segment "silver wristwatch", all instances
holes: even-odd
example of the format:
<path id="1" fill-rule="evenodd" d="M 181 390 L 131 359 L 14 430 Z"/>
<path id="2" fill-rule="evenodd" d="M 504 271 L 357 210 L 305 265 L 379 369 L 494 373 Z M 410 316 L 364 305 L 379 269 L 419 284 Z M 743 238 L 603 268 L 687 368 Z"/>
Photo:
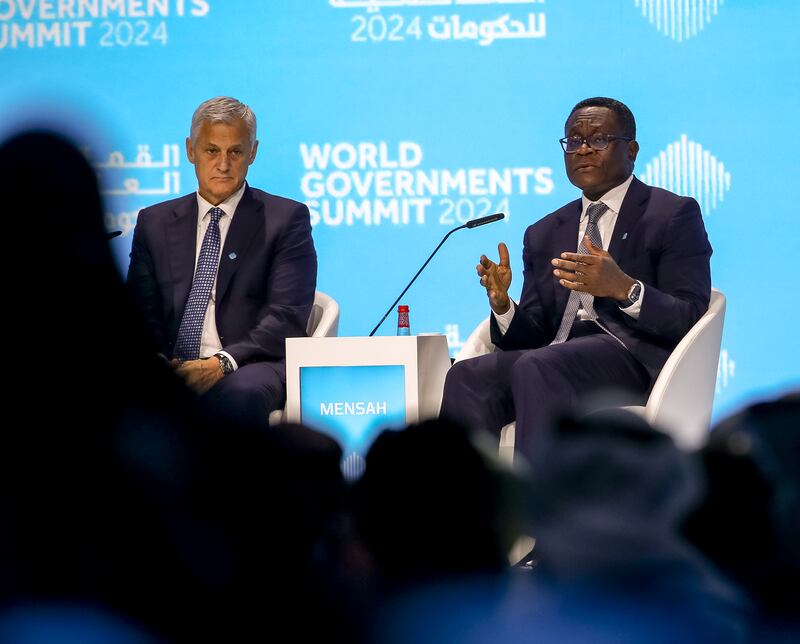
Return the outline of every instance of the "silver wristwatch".
<path id="1" fill-rule="evenodd" d="M 642 286 L 640 282 L 636 281 L 630 288 L 626 299 L 618 302 L 619 307 L 624 309 L 629 307 L 636 303 L 639 299 L 641 295 Z"/>
<path id="2" fill-rule="evenodd" d="M 226 355 L 222 353 L 215 353 L 214 356 L 218 358 L 220 363 L 221 368 L 224 376 L 226 376 L 230 374 L 234 371 L 232 363 Z"/>

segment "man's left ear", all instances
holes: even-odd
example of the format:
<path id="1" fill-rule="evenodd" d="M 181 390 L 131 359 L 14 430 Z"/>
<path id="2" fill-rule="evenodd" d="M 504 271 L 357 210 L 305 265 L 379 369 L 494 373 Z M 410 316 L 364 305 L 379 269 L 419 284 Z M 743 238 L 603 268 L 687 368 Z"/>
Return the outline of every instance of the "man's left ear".
<path id="1" fill-rule="evenodd" d="M 628 157 L 631 162 L 633 162 L 636 160 L 639 150 L 639 146 L 638 142 L 634 140 L 634 141 L 629 142 L 628 147 Z"/>
<path id="2" fill-rule="evenodd" d="M 249 162 L 251 164 L 254 162 L 258 148 L 259 142 L 260 141 L 256 140 L 251 150 Z"/>

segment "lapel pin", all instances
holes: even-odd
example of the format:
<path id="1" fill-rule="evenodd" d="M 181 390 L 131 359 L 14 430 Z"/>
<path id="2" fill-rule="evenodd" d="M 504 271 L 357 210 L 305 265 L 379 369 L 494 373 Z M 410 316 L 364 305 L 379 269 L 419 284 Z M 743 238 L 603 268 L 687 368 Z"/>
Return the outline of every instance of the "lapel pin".
<path id="1" fill-rule="evenodd" d="M 237 255 L 235 252 L 232 252 L 228 254 L 229 259 L 234 260 L 236 259 Z"/>
<path id="2" fill-rule="evenodd" d="M 627 238 L 628 234 L 629 233 L 625 232 L 622 237 L 621 239 L 624 240 Z"/>

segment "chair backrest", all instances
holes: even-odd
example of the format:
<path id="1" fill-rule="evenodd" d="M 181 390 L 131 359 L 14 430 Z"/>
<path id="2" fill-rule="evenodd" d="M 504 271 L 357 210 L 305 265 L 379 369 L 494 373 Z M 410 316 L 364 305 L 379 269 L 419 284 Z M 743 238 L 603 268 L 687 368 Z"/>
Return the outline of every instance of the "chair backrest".
<path id="1" fill-rule="evenodd" d="M 320 291 L 315 291 L 314 301 L 307 325 L 307 332 L 310 337 L 334 337 L 338 335 L 339 308 L 338 303 L 328 295 Z"/>
<path id="2" fill-rule="evenodd" d="M 672 352 L 655 382 L 646 406 L 645 419 L 653 425 L 665 429 L 681 447 L 691 449 L 699 447 L 705 442 L 710 425 L 726 306 L 726 297 L 718 290 L 712 289 L 709 309 L 689 331 Z"/>

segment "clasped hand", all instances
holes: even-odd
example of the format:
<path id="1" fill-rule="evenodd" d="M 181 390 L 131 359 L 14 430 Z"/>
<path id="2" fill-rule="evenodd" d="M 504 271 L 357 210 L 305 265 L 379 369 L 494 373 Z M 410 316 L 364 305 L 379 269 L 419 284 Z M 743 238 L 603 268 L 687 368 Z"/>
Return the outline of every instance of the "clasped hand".
<path id="1" fill-rule="evenodd" d="M 190 360 L 182 362 L 175 360 L 170 361 L 170 365 L 175 369 L 176 374 L 182 377 L 187 386 L 197 394 L 201 395 L 208 391 L 218 381 L 222 379 L 223 375 L 219 360 L 215 355 L 206 359 Z"/>
<path id="2" fill-rule="evenodd" d="M 616 262 L 607 251 L 593 246 L 587 235 L 584 239 L 584 245 L 590 253 L 584 254 L 568 252 L 562 253 L 560 257 L 551 260 L 552 265 L 557 268 L 552 273 L 558 278 L 561 285 L 572 290 L 588 293 L 596 297 L 608 297 L 618 300 L 626 300 L 631 286 L 636 282 L 620 269 Z"/>

